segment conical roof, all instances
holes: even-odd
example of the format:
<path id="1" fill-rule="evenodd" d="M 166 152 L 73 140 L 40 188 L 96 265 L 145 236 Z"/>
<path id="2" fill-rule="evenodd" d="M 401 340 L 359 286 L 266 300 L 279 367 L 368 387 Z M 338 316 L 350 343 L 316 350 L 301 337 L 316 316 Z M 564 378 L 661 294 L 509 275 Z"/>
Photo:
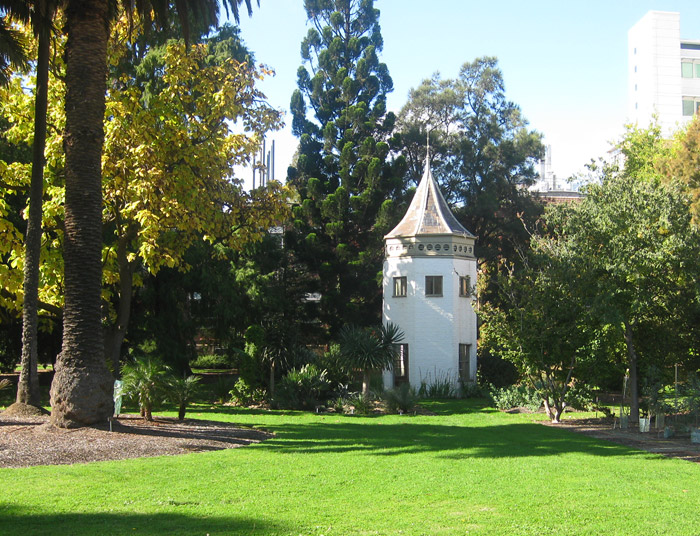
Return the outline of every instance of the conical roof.
<path id="1" fill-rule="evenodd" d="M 385 238 L 409 237 L 423 235 L 458 235 L 475 238 L 473 234 L 466 230 L 455 217 L 448 206 L 433 177 L 427 157 L 425 171 L 416 191 L 413 199 L 406 213 L 401 221 Z"/>

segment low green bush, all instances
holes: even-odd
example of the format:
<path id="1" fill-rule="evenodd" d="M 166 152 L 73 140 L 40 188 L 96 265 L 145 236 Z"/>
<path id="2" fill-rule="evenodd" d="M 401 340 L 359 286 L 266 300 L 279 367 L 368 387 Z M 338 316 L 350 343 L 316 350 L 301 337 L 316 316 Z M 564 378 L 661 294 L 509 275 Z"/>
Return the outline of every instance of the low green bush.
<path id="1" fill-rule="evenodd" d="M 298 369 L 292 369 L 281 380 L 276 390 L 274 402 L 274 406 L 285 409 L 301 409 L 306 410 L 313 409 L 327 400 L 331 392 L 331 383 L 328 381 L 326 371 L 312 364 L 308 364 Z"/>
<path id="2" fill-rule="evenodd" d="M 207 369 L 224 370 L 233 368 L 233 363 L 232 359 L 224 355 L 208 354 L 198 356 L 195 360 L 190 363 L 190 367 L 194 369 Z"/>
<path id="3" fill-rule="evenodd" d="M 462 398 L 486 398 L 490 397 L 490 391 L 488 386 L 482 386 L 475 382 L 460 382 L 460 394 Z"/>
<path id="4" fill-rule="evenodd" d="M 595 402 L 595 396 L 590 386 L 582 383 L 576 383 L 567 390 L 565 397 L 565 399 L 567 406 L 580 411 L 593 411 L 597 409 L 597 406 Z"/>
<path id="5" fill-rule="evenodd" d="M 415 407 L 417 399 L 417 394 L 414 388 L 407 383 L 404 383 L 396 387 L 385 391 L 384 398 L 388 412 L 409 412 Z"/>
<path id="6" fill-rule="evenodd" d="M 532 411 L 538 411 L 542 404 L 542 400 L 535 390 L 523 384 L 500 388 L 493 388 L 490 393 L 496 408 L 500 410 L 505 410 L 517 407 L 523 407 Z"/>
<path id="7" fill-rule="evenodd" d="M 352 409 L 355 414 L 365 415 L 369 415 L 372 411 L 374 407 L 374 404 L 372 400 L 363 396 L 362 393 L 356 393 L 348 399 L 347 403 Z"/>
<path id="8" fill-rule="evenodd" d="M 229 390 L 230 401 L 235 405 L 240 406 L 247 406 L 260 404 L 264 402 L 266 398 L 266 391 L 261 388 L 257 388 L 251 385 L 243 378 L 239 378 L 232 389 Z"/>

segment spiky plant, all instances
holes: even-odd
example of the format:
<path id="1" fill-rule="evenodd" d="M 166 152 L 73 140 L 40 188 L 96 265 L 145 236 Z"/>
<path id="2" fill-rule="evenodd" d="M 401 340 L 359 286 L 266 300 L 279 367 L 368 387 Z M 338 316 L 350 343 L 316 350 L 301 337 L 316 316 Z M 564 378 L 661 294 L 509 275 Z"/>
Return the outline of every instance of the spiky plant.
<path id="1" fill-rule="evenodd" d="M 370 378 L 373 371 L 392 367 L 397 354 L 396 345 L 404 338 L 404 334 L 398 326 L 391 322 L 378 328 L 362 328 L 354 326 L 346 326 L 341 330 L 340 337 L 341 352 L 355 368 L 362 370 L 363 378 L 363 398 L 368 399 L 370 391 Z"/>
<path id="2" fill-rule="evenodd" d="M 139 404 L 142 416 L 148 421 L 152 420 L 152 409 L 155 402 L 162 393 L 169 373 L 169 367 L 163 364 L 160 359 L 152 357 L 140 357 L 135 359 L 132 363 L 125 364 L 122 368 L 122 380 L 124 383 L 124 393 L 131 398 L 136 398 Z"/>
<path id="3" fill-rule="evenodd" d="M 168 400 L 178 405 L 178 419 L 182 421 L 185 417 L 187 405 L 196 397 L 199 391 L 199 384 L 200 378 L 193 375 L 186 377 L 171 377 L 167 383 L 168 390 L 167 397 Z"/>

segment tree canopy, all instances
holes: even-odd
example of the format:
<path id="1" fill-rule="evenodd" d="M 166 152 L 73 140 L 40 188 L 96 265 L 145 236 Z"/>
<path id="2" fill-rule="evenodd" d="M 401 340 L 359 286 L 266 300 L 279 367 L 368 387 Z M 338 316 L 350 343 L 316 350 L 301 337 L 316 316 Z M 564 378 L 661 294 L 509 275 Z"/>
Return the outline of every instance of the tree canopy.
<path id="1" fill-rule="evenodd" d="M 305 7 L 312 26 L 301 45 L 302 66 L 298 69 L 298 87 L 291 99 L 293 133 L 300 138 L 297 160 L 289 170 L 288 181 L 299 193 L 298 205 L 293 208 L 293 228 L 289 243 L 314 276 L 308 291 L 321 293 L 319 317 L 332 333 L 344 323 L 368 324 L 378 321 L 381 296 L 377 275 L 381 268 L 383 235 L 389 228 L 392 203 L 401 193 L 401 162 L 389 162 L 389 139 L 394 123 L 394 114 L 386 112 L 386 96 L 393 86 L 387 66 L 377 58 L 383 44 L 378 20 L 379 12 L 369 0 L 305 0 Z"/>

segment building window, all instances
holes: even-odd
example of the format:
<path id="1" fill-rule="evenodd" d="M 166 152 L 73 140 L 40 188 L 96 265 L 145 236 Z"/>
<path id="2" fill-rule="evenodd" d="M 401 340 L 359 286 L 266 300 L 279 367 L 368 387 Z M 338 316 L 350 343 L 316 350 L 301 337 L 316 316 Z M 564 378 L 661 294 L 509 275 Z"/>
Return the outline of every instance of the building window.
<path id="1" fill-rule="evenodd" d="M 693 116 L 696 110 L 697 106 L 695 101 L 691 99 L 683 99 L 682 104 L 682 112 L 683 116 Z"/>
<path id="2" fill-rule="evenodd" d="M 425 296 L 442 296 L 443 294 L 442 276 L 425 276 Z"/>
<path id="3" fill-rule="evenodd" d="M 682 65 L 682 78 L 693 78 L 693 73 L 694 69 L 693 67 L 693 63 L 689 62 L 682 62 L 681 67 Z"/>
<path id="4" fill-rule="evenodd" d="M 459 343 L 459 353 L 458 372 L 460 381 L 466 382 L 467 381 L 471 381 L 470 358 L 471 345 L 467 344 Z"/>
<path id="5" fill-rule="evenodd" d="M 459 285 L 459 297 L 471 297 L 471 291 L 470 276 L 460 276 Z"/>
<path id="6" fill-rule="evenodd" d="M 393 370 L 394 386 L 409 382 L 409 361 L 408 344 L 395 344 L 396 356 L 394 361 Z"/>
<path id="7" fill-rule="evenodd" d="M 407 297 L 407 280 L 406 276 L 393 277 L 393 297 Z"/>

